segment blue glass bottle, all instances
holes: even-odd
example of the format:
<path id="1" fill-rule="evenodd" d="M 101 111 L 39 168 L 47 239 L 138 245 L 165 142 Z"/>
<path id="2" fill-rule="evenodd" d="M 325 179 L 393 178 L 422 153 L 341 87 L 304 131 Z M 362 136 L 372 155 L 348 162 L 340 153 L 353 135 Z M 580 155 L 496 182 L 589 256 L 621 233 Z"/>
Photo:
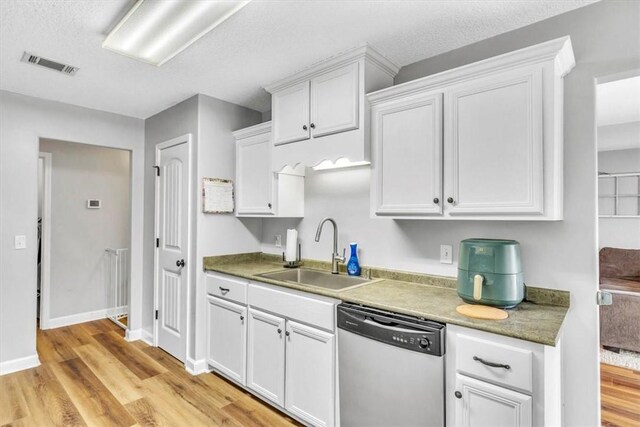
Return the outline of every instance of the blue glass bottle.
<path id="1" fill-rule="evenodd" d="M 360 276 L 361 270 L 358 259 L 357 252 L 357 243 L 353 242 L 355 243 L 350 243 L 351 251 L 350 258 L 347 265 L 347 269 L 348 275 L 353 276 Z"/>

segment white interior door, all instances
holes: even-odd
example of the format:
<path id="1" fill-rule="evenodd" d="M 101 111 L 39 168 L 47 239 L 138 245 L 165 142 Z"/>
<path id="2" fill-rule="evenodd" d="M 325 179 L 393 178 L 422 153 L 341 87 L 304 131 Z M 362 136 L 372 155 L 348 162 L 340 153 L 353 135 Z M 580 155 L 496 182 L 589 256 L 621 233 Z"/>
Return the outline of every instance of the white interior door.
<path id="1" fill-rule="evenodd" d="M 190 203 L 189 190 L 190 165 L 189 160 L 189 137 L 163 143 L 157 147 L 157 164 L 159 168 L 157 199 L 157 237 L 159 241 L 157 252 L 156 274 L 157 282 L 156 290 L 157 294 L 157 345 L 184 363 L 186 356 L 188 287 L 189 283 L 188 267 L 189 263 L 189 207 Z"/>

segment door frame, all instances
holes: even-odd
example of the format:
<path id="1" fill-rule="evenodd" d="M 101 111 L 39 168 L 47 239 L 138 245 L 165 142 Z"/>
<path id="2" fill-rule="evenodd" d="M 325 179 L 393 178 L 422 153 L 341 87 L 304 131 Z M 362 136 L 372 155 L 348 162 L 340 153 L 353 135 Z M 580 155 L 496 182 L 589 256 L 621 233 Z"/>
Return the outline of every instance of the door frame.
<path id="1" fill-rule="evenodd" d="M 39 152 L 38 159 L 43 159 L 43 177 L 42 213 L 41 234 L 41 246 L 42 250 L 41 255 L 40 282 L 40 329 L 50 329 L 50 284 L 51 262 L 51 190 L 52 168 L 52 153 L 44 152 Z"/>
<path id="2" fill-rule="evenodd" d="M 189 357 L 190 333 L 190 324 L 191 308 L 190 308 L 192 276 L 192 253 L 191 249 L 192 241 L 192 207 L 193 203 L 192 190 L 192 134 L 188 133 L 160 143 L 155 146 L 155 165 L 159 165 L 161 151 L 168 148 L 184 143 L 187 143 L 188 153 L 188 158 L 187 165 L 188 169 L 187 192 L 188 201 L 187 212 L 187 253 L 186 257 L 187 265 L 186 269 L 187 295 L 185 311 L 186 311 L 185 338 L 185 365 Z M 155 318 L 155 311 L 159 309 L 159 297 L 158 293 L 159 285 L 158 268 L 159 248 L 154 246 L 154 294 L 153 314 L 154 318 L 153 323 L 153 345 L 158 347 L 158 319 Z M 156 174 L 155 179 L 154 222 L 154 238 L 158 238 L 159 234 L 159 203 L 160 181 Z"/>

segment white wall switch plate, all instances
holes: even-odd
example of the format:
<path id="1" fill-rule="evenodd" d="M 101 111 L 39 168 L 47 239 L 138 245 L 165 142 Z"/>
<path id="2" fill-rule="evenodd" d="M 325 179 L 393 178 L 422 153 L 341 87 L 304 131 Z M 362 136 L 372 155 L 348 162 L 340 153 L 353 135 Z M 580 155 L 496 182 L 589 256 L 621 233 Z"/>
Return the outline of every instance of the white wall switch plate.
<path id="1" fill-rule="evenodd" d="M 25 249 L 26 247 L 26 236 L 24 235 L 16 235 L 14 239 L 14 245 L 15 249 Z"/>
<path id="2" fill-rule="evenodd" d="M 452 258 L 453 260 L 452 251 L 452 245 L 441 245 L 440 248 L 440 262 L 444 264 L 451 264 L 453 263 Z"/>
<path id="3" fill-rule="evenodd" d="M 281 247 L 282 245 L 282 235 L 278 234 L 276 234 L 275 237 L 275 246 L 277 247 Z"/>

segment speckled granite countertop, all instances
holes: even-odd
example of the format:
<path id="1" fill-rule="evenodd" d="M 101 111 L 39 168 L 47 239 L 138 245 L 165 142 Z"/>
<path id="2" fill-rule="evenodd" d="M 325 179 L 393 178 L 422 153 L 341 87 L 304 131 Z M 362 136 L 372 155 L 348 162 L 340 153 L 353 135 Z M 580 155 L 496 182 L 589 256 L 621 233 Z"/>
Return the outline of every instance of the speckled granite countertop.
<path id="1" fill-rule="evenodd" d="M 374 282 L 338 291 L 265 278 L 257 275 L 284 269 L 282 263 L 277 256 L 255 253 L 213 257 L 204 257 L 204 270 L 218 272 L 261 282 L 331 297 L 344 301 L 373 307 L 424 318 L 445 323 L 453 324 L 552 346 L 556 344 L 563 321 L 569 308 L 569 293 L 565 291 L 528 287 L 526 300 L 514 309 L 508 310 L 510 316 L 504 320 L 484 320 L 469 318 L 456 313 L 456 307 L 464 302 L 457 296 L 455 279 L 450 278 L 372 268 L 363 268 L 363 275 L 370 274 Z M 303 267 L 329 270 L 329 263 L 305 260 Z"/>

